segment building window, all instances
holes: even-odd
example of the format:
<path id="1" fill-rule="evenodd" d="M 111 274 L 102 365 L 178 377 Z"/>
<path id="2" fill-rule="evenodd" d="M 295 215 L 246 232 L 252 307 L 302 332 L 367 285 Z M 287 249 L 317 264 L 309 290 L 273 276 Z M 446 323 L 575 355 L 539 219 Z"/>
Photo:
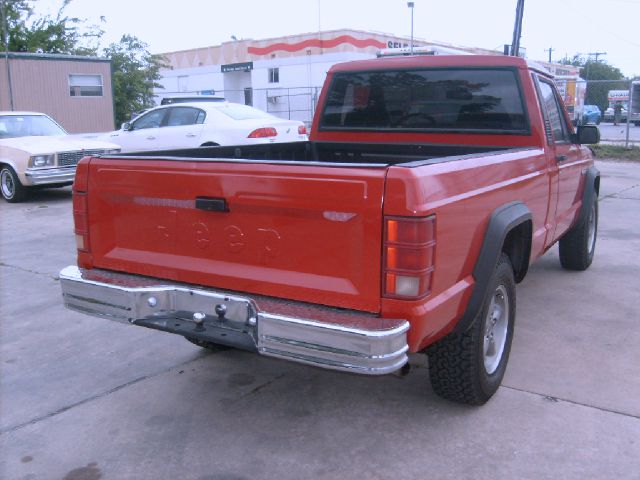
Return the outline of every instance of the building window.
<path id="1" fill-rule="evenodd" d="M 70 96 L 93 97 L 103 97 L 103 82 L 102 75 L 69 74 Z"/>
<path id="2" fill-rule="evenodd" d="M 269 80 L 267 81 L 270 83 L 279 83 L 279 68 L 269 68 L 268 71 Z"/>

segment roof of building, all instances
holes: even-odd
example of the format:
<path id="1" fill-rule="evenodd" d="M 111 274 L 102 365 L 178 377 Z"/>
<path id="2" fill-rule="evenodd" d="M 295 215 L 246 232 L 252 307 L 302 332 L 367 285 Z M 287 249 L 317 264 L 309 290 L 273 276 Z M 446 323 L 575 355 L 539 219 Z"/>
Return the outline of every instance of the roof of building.
<path id="1" fill-rule="evenodd" d="M 18 58 L 22 59 L 45 60 L 56 60 L 90 62 L 110 62 L 111 60 L 106 58 L 100 57 L 86 56 L 63 54 L 38 53 L 26 52 L 9 52 L 7 53 L 0 53 L 0 59 L 4 58 L 8 56 L 11 59 Z"/>
<path id="2" fill-rule="evenodd" d="M 36 115 L 45 116 L 47 115 L 41 112 L 23 111 L 0 111 L 0 116 L 23 116 Z"/>
<path id="3" fill-rule="evenodd" d="M 259 40 L 245 39 L 224 42 L 219 45 L 162 53 L 173 69 L 177 69 L 239 63 L 271 59 L 276 57 L 281 58 L 312 55 L 321 55 L 329 53 L 355 52 L 375 55 L 380 49 L 391 48 L 408 47 L 411 41 L 408 37 L 384 33 L 351 29 L 341 29 L 317 32 L 313 32 Z M 420 38 L 413 38 L 414 46 L 435 45 L 445 48 L 457 48 L 475 54 L 501 54 L 501 52 L 478 48 L 460 47 L 446 43 L 427 41 Z"/>
<path id="4" fill-rule="evenodd" d="M 376 55 L 381 51 L 406 50 L 410 47 L 411 38 L 379 32 L 350 29 L 340 29 L 291 35 L 257 40 L 251 39 L 232 40 L 218 45 L 162 53 L 172 68 L 177 70 L 218 65 L 237 66 L 239 67 L 254 61 L 333 53 L 355 52 Z M 449 43 L 437 41 L 428 41 L 421 38 L 413 38 L 414 47 L 419 48 L 423 47 L 437 50 L 442 54 L 455 53 L 490 56 L 504 56 L 502 51 L 454 45 Z M 529 67 L 547 74 L 577 77 L 579 69 L 576 67 L 544 62 L 529 62 Z"/>

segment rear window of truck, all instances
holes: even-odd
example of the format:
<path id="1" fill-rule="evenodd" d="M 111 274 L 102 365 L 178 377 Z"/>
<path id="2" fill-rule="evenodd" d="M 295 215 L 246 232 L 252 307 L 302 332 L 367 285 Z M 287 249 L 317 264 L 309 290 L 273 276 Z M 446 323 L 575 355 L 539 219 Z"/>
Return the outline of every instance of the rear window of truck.
<path id="1" fill-rule="evenodd" d="M 334 75 L 321 119 L 320 128 L 324 130 L 361 130 L 428 131 L 467 132 L 471 131 L 525 134 L 530 130 L 516 70 L 512 69 L 417 69 L 412 70 L 357 72 L 339 72 Z"/>

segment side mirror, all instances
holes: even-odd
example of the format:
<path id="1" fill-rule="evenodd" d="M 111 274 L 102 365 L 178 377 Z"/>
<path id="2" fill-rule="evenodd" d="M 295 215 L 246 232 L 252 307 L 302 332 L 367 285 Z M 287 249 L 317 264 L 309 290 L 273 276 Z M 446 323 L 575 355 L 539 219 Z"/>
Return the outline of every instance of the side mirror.
<path id="1" fill-rule="evenodd" d="M 132 127 L 130 123 L 128 122 L 124 122 L 126 123 L 122 123 L 121 128 L 121 130 L 125 131 L 129 131 L 132 130 Z"/>
<path id="2" fill-rule="evenodd" d="M 583 144 L 595 144 L 599 143 L 600 139 L 600 132 L 597 126 L 593 125 L 581 125 L 577 127 L 577 132 L 575 136 L 576 142 L 574 143 Z"/>

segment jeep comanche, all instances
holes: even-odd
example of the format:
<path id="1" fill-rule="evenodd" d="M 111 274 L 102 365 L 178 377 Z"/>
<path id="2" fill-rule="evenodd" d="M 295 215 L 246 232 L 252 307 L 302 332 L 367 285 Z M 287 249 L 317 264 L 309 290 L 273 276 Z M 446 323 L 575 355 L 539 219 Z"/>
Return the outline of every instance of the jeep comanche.
<path id="1" fill-rule="evenodd" d="M 407 368 L 407 352 L 426 352 L 433 391 L 447 399 L 472 404 L 484 404 L 497 390 L 505 373 L 514 331 L 517 285 L 526 275 L 529 265 L 559 240 L 560 263 L 567 269 L 584 270 L 592 263 L 596 241 L 600 177 L 587 144 L 599 141 L 596 126 L 579 126 L 575 132 L 549 74 L 519 57 L 462 56 L 408 56 L 351 62 L 334 66 L 327 75 L 308 142 L 135 153 L 84 158 L 79 164 L 72 194 L 78 262 L 59 273 L 66 307 L 92 315 L 177 334 L 203 347 L 234 346 L 265 355 L 326 368 L 365 374 L 384 374 Z"/>

